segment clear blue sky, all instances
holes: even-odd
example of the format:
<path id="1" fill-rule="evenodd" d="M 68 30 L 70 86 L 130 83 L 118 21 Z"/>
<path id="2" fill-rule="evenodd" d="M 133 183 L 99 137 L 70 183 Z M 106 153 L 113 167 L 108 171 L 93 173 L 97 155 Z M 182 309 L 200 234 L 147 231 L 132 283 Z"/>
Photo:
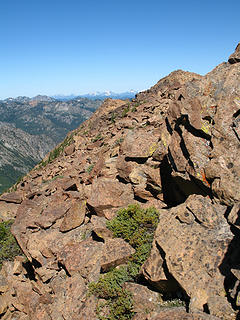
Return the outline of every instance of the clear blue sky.
<path id="1" fill-rule="evenodd" d="M 181 69 L 204 74 L 223 61 L 227 61 L 228 56 L 233 52 L 240 39 L 240 0 L 194 0 L 188 1 L 170 0 L 94 0 L 0 0 L 0 99 L 22 95 L 33 96 L 39 94 L 77 94 L 98 91 L 110 90 L 120 92 L 132 89 L 139 90 L 147 89 L 164 76 L 176 69 Z"/>

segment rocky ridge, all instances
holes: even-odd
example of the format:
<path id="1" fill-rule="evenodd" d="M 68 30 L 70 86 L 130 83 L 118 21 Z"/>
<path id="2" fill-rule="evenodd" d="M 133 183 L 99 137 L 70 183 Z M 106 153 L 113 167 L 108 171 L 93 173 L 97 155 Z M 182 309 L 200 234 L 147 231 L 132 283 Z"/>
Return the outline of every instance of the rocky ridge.
<path id="1" fill-rule="evenodd" d="M 12 231 L 29 262 L 22 257 L 17 257 L 14 262 L 5 262 L 0 273 L 0 313 L 2 319 L 57 319 L 61 320 L 80 319 L 99 319 L 98 311 L 102 301 L 88 291 L 89 283 L 99 280 L 100 275 L 114 267 L 120 268 L 134 253 L 134 249 L 123 239 L 113 237 L 105 222 L 114 218 L 118 209 L 137 203 L 146 208 L 153 206 L 159 210 L 159 222 L 155 233 L 150 255 L 141 267 L 138 283 L 126 282 L 125 286 L 132 292 L 134 319 L 156 320 L 171 319 L 238 319 L 240 302 L 240 263 L 239 226 L 240 194 L 239 190 L 240 168 L 239 150 L 240 144 L 240 69 L 238 45 L 234 54 L 230 56 L 229 61 L 221 64 L 205 76 L 179 70 L 162 79 L 150 89 L 137 95 L 135 100 L 129 103 L 119 100 L 106 100 L 100 108 L 71 135 L 72 141 L 57 158 L 43 167 L 37 167 L 28 174 L 18 186 L 16 192 L 2 195 L 0 199 L 0 213 L 3 220 L 10 216 L 15 217 Z M 166 309 L 157 293 L 177 295 L 187 301 L 187 308 L 179 307 Z M 104 318 L 109 319 L 107 309 Z"/>

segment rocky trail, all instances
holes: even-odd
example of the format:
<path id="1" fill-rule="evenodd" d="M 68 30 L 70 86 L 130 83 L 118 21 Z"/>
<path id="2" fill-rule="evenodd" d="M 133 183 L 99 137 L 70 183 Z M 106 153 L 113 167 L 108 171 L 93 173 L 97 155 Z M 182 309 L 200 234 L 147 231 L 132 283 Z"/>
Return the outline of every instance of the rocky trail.
<path id="1" fill-rule="evenodd" d="M 0 217 L 4 220 L 15 218 L 12 231 L 25 256 L 17 256 L 14 261 L 5 261 L 0 272 L 0 318 L 26 320 L 124 319 L 147 320 L 187 319 L 197 320 L 214 319 L 239 319 L 240 294 L 240 159 L 240 44 L 229 59 L 204 76 L 179 70 L 162 79 L 150 89 L 140 93 L 131 102 L 107 99 L 95 113 L 76 130 L 70 133 L 66 139 L 18 184 L 15 191 L 0 196 Z M 145 236 L 152 240 L 151 252 L 145 261 L 139 259 L 134 278 L 129 276 L 129 261 L 135 262 L 142 244 L 137 245 L 139 239 L 145 241 Z M 134 204 L 139 206 L 136 213 L 122 212 L 125 218 L 121 218 L 118 210 Z M 134 224 L 137 220 L 141 228 L 127 238 L 126 232 L 134 232 L 134 228 L 129 228 L 130 222 Z M 159 223 L 155 223 L 155 211 L 149 211 L 150 206 L 157 209 Z M 156 230 L 152 231 L 153 241 L 149 234 L 155 224 Z M 125 236 L 120 237 L 116 230 L 121 231 Z"/>

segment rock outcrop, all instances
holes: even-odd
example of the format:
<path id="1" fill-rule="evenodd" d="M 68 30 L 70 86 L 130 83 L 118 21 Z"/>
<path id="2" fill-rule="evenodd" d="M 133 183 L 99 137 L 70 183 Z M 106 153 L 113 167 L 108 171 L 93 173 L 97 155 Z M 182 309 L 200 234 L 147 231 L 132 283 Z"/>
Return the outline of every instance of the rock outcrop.
<path id="1" fill-rule="evenodd" d="M 5 262 L 0 273 L 0 312 L 2 319 L 42 319 L 47 320 L 98 319 L 99 298 L 89 295 L 88 287 L 90 282 L 99 280 L 101 274 L 125 265 L 135 252 L 129 243 L 120 238 L 114 238 L 112 233 L 106 226 L 106 222 L 114 217 L 118 210 L 134 203 L 138 203 L 145 208 L 153 206 L 159 211 L 159 223 L 156 230 L 150 255 L 142 266 L 137 283 L 127 282 L 123 286 L 132 294 L 134 319 L 156 320 L 165 319 L 225 319 L 235 319 L 239 318 L 240 298 L 240 225 L 239 221 L 240 207 L 240 66 L 239 44 L 234 54 L 230 56 L 229 61 L 221 64 L 205 76 L 179 70 L 164 78 L 147 91 L 140 93 L 130 102 L 107 99 L 99 109 L 72 134 L 72 142 L 59 157 L 53 160 L 46 157 L 46 167 L 38 166 L 24 178 L 15 193 L 3 195 L 0 199 L 0 212 L 2 219 L 6 219 L 8 207 L 11 216 L 16 218 L 11 230 L 28 260 L 19 257 L 13 262 Z M 187 308 L 176 307 L 168 309 L 158 294 L 168 297 L 175 296 L 187 302 Z"/>
<path id="2" fill-rule="evenodd" d="M 229 57 L 228 62 L 232 64 L 235 63 L 240 62 L 240 43 L 239 43 L 236 48 L 234 53 Z"/>

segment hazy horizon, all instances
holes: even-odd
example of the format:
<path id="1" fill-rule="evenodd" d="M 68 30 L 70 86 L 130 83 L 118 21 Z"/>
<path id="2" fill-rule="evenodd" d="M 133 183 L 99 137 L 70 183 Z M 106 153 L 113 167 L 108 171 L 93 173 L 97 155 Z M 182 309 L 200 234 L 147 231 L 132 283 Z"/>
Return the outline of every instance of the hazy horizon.
<path id="1" fill-rule="evenodd" d="M 96 94 L 96 96 L 100 96 L 105 94 L 109 93 L 109 96 L 114 95 L 118 95 L 130 93 L 137 93 L 141 91 L 130 90 L 122 92 L 116 92 L 105 90 L 107 91 L 98 92 L 100 91 L 92 92 L 81 93 L 79 94 L 77 93 L 61 94 L 62 93 L 50 95 L 42 94 L 37 94 L 33 96 L 29 96 L 23 95 L 9 96 L 4 98 L 0 98 L 0 100 L 10 99 L 14 99 L 22 97 L 26 97 L 31 99 L 36 97 L 39 96 L 47 96 L 52 98 L 57 97 L 72 97 L 70 96 L 77 97 L 92 96 L 93 98 Z"/>

